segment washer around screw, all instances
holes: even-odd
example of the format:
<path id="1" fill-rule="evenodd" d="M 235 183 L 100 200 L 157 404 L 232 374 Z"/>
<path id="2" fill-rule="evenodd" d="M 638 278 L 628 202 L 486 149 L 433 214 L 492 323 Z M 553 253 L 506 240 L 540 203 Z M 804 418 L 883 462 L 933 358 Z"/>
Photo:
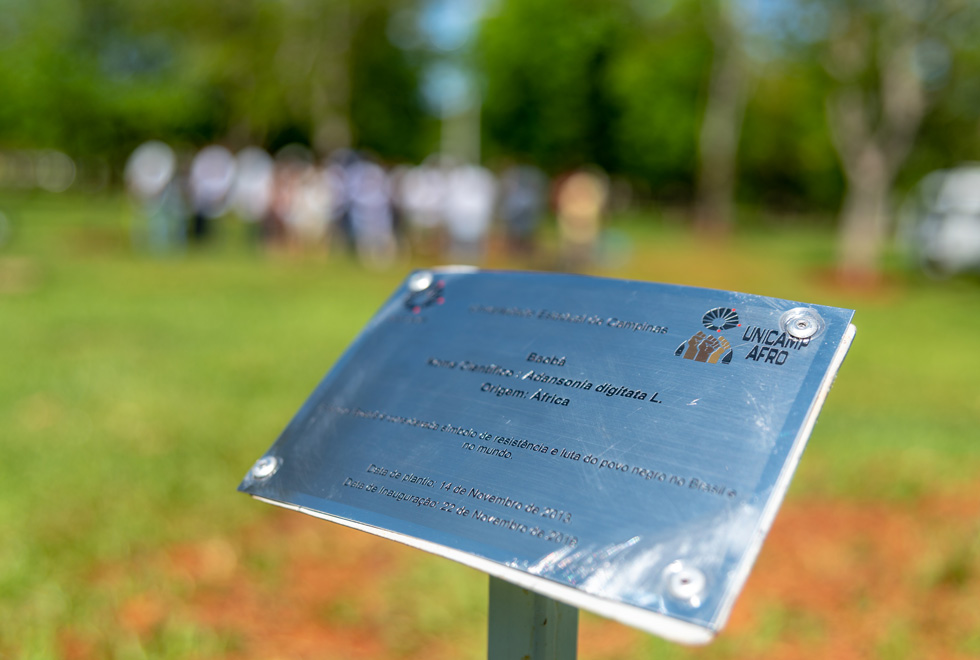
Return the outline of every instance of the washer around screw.
<path id="1" fill-rule="evenodd" d="M 816 311 L 810 308 L 806 308 L 800 307 L 789 310 L 782 314 L 780 321 L 780 327 L 788 334 L 797 339 L 808 339 L 819 333 L 824 328 L 824 321 Z"/>
<path id="2" fill-rule="evenodd" d="M 417 293 L 424 291 L 430 287 L 434 280 L 433 274 L 429 271 L 419 271 L 410 276 L 407 285 L 410 291 Z"/>
<path id="3" fill-rule="evenodd" d="M 251 475 L 253 479 L 261 481 L 270 478 L 279 468 L 282 462 L 277 457 L 271 456 L 264 456 L 256 461 L 251 470 Z"/>
<path id="4" fill-rule="evenodd" d="M 696 607 L 701 604 L 701 596 L 705 590 L 707 583 L 704 573 L 696 568 L 687 566 L 682 561 L 674 561 L 667 568 L 667 587 L 670 594 L 675 599 L 686 602 Z"/>

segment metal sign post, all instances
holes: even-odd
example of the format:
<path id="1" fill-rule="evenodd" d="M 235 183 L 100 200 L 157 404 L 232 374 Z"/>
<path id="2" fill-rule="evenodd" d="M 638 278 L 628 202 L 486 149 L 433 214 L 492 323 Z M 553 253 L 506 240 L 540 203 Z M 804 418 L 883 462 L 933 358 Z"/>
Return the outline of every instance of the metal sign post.
<path id="1" fill-rule="evenodd" d="M 491 576 L 489 580 L 488 660 L 575 660 L 577 652 L 578 609 Z"/>

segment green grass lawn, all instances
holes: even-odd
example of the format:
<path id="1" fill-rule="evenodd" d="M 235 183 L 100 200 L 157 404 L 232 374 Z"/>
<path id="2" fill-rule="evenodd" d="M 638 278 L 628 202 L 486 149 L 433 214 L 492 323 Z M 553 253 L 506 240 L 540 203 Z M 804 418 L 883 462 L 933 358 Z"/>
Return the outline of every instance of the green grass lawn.
<path id="1" fill-rule="evenodd" d="M 0 196 L 0 209 L 13 223 L 12 237 L 0 250 L 0 630 L 0 658 L 57 658 L 65 655 L 62 631 L 69 628 L 101 640 L 103 657 L 205 658 L 227 652 L 236 642 L 191 621 L 173 623 L 149 645 L 121 634 L 112 619 L 118 599 L 149 587 L 181 593 L 152 571 L 101 587 L 107 567 L 132 561 L 162 547 L 236 531 L 271 513 L 234 490 L 243 473 L 266 448 L 351 339 L 413 264 L 405 263 L 386 273 L 368 272 L 344 258 L 267 256 L 249 249 L 230 227 L 216 249 L 159 259 L 137 253 L 128 245 L 128 204 L 118 198 Z M 840 290 L 829 277 L 834 237 L 821 228 L 757 223 L 725 245 L 704 245 L 666 217 L 648 216 L 620 220 L 599 274 L 723 288 L 855 308 L 858 336 L 814 432 L 790 496 L 864 501 L 902 500 L 967 488 L 980 471 L 980 350 L 975 346 L 980 315 L 980 287 L 972 281 L 935 282 L 896 273 L 892 282 L 873 293 Z M 463 569 L 424 564 L 392 589 L 408 591 Z M 420 606 L 418 626 L 440 615 Z M 470 604 L 475 596 L 465 591 L 456 601 Z M 476 627 L 479 613 L 463 617 Z"/>

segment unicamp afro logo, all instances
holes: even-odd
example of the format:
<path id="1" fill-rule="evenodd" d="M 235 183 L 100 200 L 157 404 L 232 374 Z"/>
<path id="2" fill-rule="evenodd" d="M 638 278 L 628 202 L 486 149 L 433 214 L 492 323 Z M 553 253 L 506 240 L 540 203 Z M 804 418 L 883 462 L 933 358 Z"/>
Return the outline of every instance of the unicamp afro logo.
<path id="1" fill-rule="evenodd" d="M 733 354 L 731 344 L 725 337 L 720 334 L 722 330 L 726 330 L 741 326 L 736 308 L 718 307 L 707 311 L 702 318 L 702 325 L 714 334 L 699 330 L 686 341 L 679 345 L 673 354 L 682 358 L 700 362 L 730 364 Z"/>

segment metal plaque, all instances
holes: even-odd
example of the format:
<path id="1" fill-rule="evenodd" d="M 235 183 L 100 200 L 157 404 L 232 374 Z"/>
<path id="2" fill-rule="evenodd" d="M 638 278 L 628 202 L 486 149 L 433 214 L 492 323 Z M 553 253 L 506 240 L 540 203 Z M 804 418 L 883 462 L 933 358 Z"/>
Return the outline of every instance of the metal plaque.
<path id="1" fill-rule="evenodd" d="M 249 472 L 238 489 L 266 501 L 389 538 L 460 562 L 555 599 L 680 642 L 705 643 L 724 625 L 782 500 L 820 408 L 853 337 L 853 311 L 725 291 L 580 276 L 449 269 L 414 272 L 378 312 L 305 403 L 269 451 Z"/>

